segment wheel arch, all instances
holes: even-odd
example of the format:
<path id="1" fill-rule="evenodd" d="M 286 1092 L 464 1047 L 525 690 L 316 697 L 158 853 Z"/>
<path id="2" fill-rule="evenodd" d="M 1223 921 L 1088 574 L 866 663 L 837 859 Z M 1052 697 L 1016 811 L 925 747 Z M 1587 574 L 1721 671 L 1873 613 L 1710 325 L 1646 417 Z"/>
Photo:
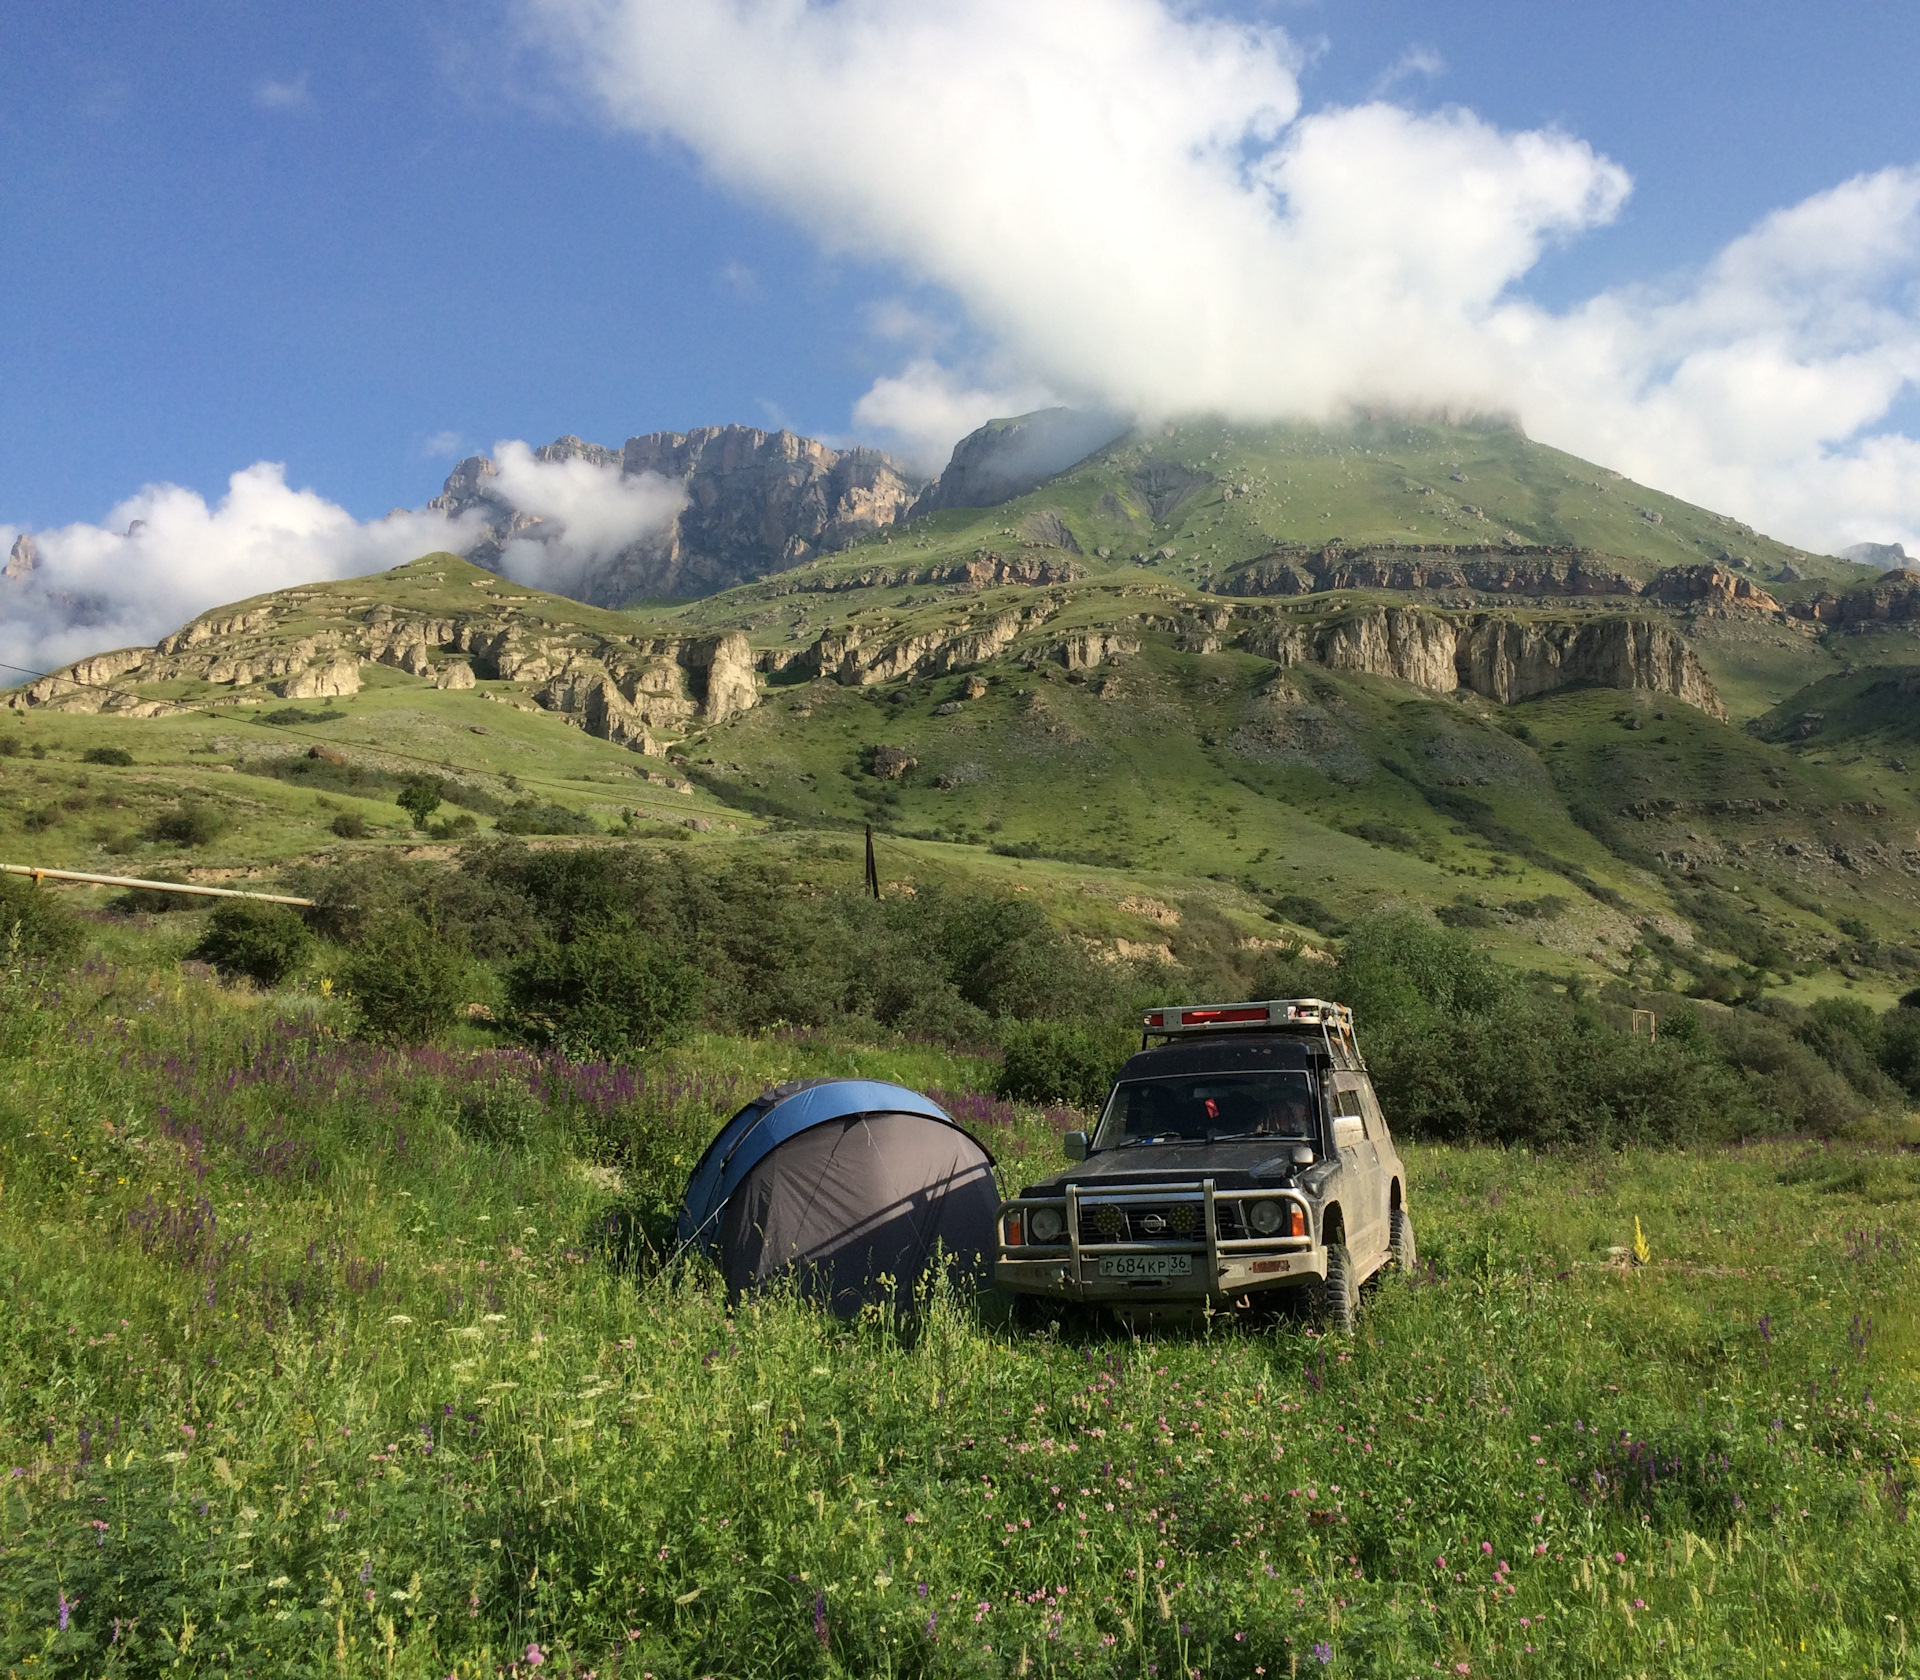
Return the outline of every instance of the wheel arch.
<path id="1" fill-rule="evenodd" d="M 1323 1208 L 1320 1219 L 1321 1241 L 1323 1245 L 1346 1241 L 1344 1214 L 1339 1202 L 1335 1201 Z"/>

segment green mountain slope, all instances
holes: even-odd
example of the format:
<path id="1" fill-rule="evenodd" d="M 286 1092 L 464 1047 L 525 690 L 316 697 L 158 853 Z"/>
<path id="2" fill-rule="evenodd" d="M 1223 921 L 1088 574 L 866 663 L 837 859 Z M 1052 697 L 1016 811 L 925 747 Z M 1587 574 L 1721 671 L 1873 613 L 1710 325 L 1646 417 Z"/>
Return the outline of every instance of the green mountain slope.
<path id="1" fill-rule="evenodd" d="M 1883 690 L 1836 675 L 1858 647 L 1893 665 L 1919 643 L 1898 623 L 1845 619 L 1859 571 L 1767 543 L 1710 514 L 1606 478 L 1511 431 L 1377 423 L 1340 434 L 1191 425 L 1120 442 L 1003 507 L 947 510 L 820 562 L 703 600 L 613 612 L 518 588 L 450 556 L 221 608 L 155 648 L 104 655 L 16 693 L 0 766 L 0 849 L 22 861 L 229 872 L 363 845 L 450 848 L 461 833 L 415 834 L 391 802 L 403 776 L 437 768 L 482 832 L 558 805 L 601 836 L 676 833 L 698 844 L 771 848 L 852 870 L 847 830 L 872 822 L 894 882 L 962 875 L 1039 894 L 1061 918 L 1118 954 L 1175 957 L 1197 936 L 1317 943 L 1380 902 L 1424 904 L 1516 962 L 1658 984 L 1772 984 L 1898 994 L 1920 969 L 1920 792 L 1899 766 L 1859 749 L 1812 752 L 1784 723 L 1831 689 L 1864 721 L 1885 712 Z M 1316 521 L 1341 530 L 1311 552 L 1386 555 L 1373 585 L 1290 596 L 1222 594 L 1233 569 L 1281 553 Z M 162 818 L 186 795 L 221 807 L 227 833 L 191 846 L 168 843 Z M 1435 586 L 1395 573 L 1412 544 L 1430 565 L 1482 568 Z M 88 749 L 123 743 L 133 767 L 87 767 Z M 1472 543 L 1468 518 L 1525 541 Z M 374 825 L 370 840 L 335 835 L 342 814 Z M 316 746 L 348 763 L 299 770 Z"/>

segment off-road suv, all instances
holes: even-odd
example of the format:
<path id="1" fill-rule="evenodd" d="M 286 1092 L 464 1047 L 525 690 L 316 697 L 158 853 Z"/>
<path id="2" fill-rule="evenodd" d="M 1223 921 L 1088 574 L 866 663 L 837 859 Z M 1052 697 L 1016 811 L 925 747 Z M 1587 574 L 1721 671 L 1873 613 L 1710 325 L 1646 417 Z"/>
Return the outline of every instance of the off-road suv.
<path id="1" fill-rule="evenodd" d="M 1306 1304 L 1334 1330 L 1352 1330 L 1361 1283 L 1390 1263 L 1411 1270 L 1415 1257 L 1404 1170 L 1375 1097 L 1346 1006 L 1315 999 L 1153 1009 L 1144 1013 L 1142 1049 L 1125 1063 L 1093 1134 L 1069 1132 L 1064 1141 L 1072 1168 L 1029 1187 L 1000 1208 L 995 1282 L 1019 1298 L 1108 1307 L 1127 1320 L 1274 1303 L 1277 1291 L 1307 1291 Z"/>

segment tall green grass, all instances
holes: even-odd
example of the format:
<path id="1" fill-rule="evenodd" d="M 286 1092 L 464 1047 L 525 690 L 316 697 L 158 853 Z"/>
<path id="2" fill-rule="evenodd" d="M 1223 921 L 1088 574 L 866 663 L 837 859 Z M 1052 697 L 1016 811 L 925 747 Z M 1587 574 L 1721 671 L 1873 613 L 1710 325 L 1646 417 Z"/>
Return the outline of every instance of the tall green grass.
<path id="1" fill-rule="evenodd" d="M 977 1089 L 989 1068 L 937 1049 L 809 1034 L 704 1040 L 635 1070 L 480 1047 L 389 1052 L 344 1038 L 330 1001 L 242 1000 L 160 970 L 95 970 L 0 981 L 0 1653 L 12 1673 L 484 1675 L 1527 1675 L 1904 1673 L 1917 1610 L 1913 1443 L 1915 1176 L 1902 1156 L 1784 1144 L 1720 1152 L 1541 1157 L 1462 1147 L 1409 1150 L 1424 1267 L 1375 1291 L 1352 1341 L 1231 1319 L 1142 1340 L 1083 1324 L 1018 1334 L 993 1305 L 936 1282 L 910 1332 L 879 1315 L 842 1325 L 778 1293 L 730 1308 L 714 1276 L 665 1256 L 661 1220 L 716 1115 L 767 1076 L 852 1070 Z M 982 1101 L 970 1107 L 1011 1184 L 1058 1159 L 1051 1123 Z M 1652 1262 L 1619 1263 L 1639 1217 Z"/>

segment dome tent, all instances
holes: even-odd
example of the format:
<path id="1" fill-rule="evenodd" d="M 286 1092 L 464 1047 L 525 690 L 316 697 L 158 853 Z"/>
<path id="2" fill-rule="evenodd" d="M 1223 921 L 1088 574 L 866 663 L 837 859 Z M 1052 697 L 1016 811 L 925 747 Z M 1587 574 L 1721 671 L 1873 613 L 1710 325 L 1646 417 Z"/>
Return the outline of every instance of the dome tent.
<path id="1" fill-rule="evenodd" d="M 999 1202 L 991 1155 L 931 1099 L 896 1084 L 859 1079 L 817 1079 L 771 1087 L 727 1122 L 692 1171 L 676 1229 L 681 1245 L 699 1247 L 719 1263 L 732 1296 L 792 1271 L 803 1293 L 846 1318 L 889 1296 L 903 1313 L 938 1246 L 966 1269 L 983 1272 L 990 1263 Z"/>

